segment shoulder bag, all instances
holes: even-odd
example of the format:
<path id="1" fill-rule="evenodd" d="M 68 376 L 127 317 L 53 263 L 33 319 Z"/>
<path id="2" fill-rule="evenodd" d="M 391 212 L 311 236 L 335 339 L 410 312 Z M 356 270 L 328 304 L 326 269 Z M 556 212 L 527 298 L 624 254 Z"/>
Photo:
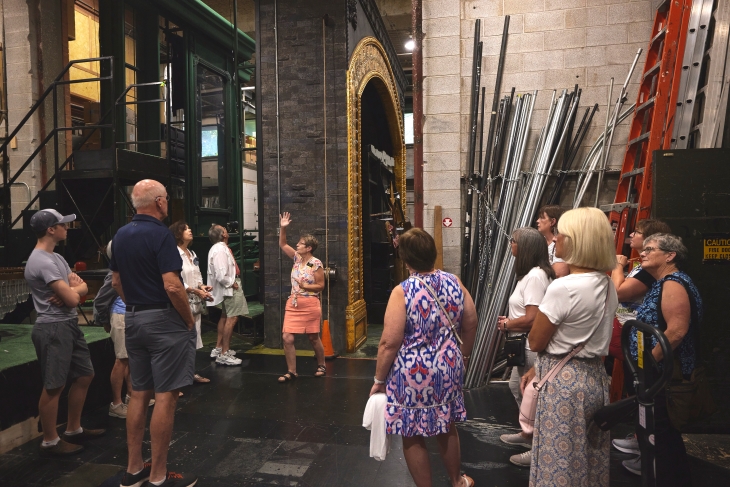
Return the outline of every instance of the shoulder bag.
<path id="1" fill-rule="evenodd" d="M 511 367 L 516 366 L 521 367 L 525 365 L 526 361 L 526 348 L 527 334 L 518 334 L 520 335 L 508 336 L 505 338 L 504 351 L 507 357 L 506 360 L 506 365 Z"/>
<path id="2" fill-rule="evenodd" d="M 520 406 L 520 410 L 519 419 L 523 432 L 529 435 L 533 433 L 539 392 L 540 392 L 544 385 L 554 379 L 566 363 L 581 351 L 590 340 L 600 326 L 605 316 L 610 289 L 612 286 L 610 279 L 608 279 L 606 296 L 606 300 L 603 313 L 595 328 L 587 340 L 577 346 L 569 353 L 542 378 L 539 383 L 533 381 L 528 383 L 525 388 Z"/>
<path id="3" fill-rule="evenodd" d="M 409 276 L 421 282 L 428 291 L 439 305 L 449 323 L 451 331 L 452 331 L 459 345 L 463 345 L 463 342 L 458 334 L 454 325 L 448 313 L 443 305 L 438 298 L 437 294 L 431 286 L 424 280 L 418 276 L 413 275 Z"/>
<path id="4" fill-rule="evenodd" d="M 207 314 L 207 306 L 203 302 L 201 298 L 196 294 L 188 293 L 188 299 L 191 312 L 194 316 L 203 314 Z M 198 265 L 194 262 L 197 260 L 197 255 L 190 249 L 194 266 L 199 269 Z M 199 271 L 197 275 L 200 275 Z M 201 280 L 202 282 L 202 275 Z"/>

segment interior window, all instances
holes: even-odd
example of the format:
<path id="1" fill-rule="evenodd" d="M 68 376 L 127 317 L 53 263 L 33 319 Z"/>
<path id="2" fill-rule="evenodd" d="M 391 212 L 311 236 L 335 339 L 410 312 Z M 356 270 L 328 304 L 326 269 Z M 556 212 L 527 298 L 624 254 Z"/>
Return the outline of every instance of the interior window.
<path id="1" fill-rule="evenodd" d="M 224 101 L 224 88 L 225 82 L 223 76 L 201 64 L 197 66 L 197 84 L 196 95 L 197 107 L 196 114 L 197 128 L 200 142 L 198 156 L 201 169 L 201 198 L 200 207 L 205 208 L 223 208 L 222 194 L 219 183 L 225 181 L 224 124 L 225 112 Z"/>

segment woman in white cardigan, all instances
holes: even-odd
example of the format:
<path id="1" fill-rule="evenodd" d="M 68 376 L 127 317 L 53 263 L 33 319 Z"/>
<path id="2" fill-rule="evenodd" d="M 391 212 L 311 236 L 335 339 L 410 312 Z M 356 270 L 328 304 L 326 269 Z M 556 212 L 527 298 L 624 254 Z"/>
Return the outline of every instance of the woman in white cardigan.
<path id="1" fill-rule="evenodd" d="M 211 358 L 215 358 L 218 365 L 240 365 L 242 360 L 235 357 L 235 351 L 230 349 L 230 341 L 232 333 L 239 316 L 247 314 L 248 309 L 242 287 L 239 268 L 228 245 L 228 232 L 223 226 L 213 224 L 209 231 L 210 242 L 214 244 L 208 255 L 207 284 L 212 287 L 213 301 L 208 302 L 208 306 L 215 306 L 222 311 L 218 326 L 218 335 L 216 347 L 211 351 Z"/>

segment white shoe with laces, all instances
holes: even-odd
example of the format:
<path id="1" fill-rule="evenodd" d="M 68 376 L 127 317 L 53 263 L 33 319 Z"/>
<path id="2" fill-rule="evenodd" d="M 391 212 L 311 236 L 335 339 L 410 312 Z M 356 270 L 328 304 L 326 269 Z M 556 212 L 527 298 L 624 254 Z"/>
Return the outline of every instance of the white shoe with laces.
<path id="1" fill-rule="evenodd" d="M 514 434 L 506 434 L 500 435 L 500 439 L 502 442 L 510 445 L 526 447 L 526 448 L 531 449 L 532 447 L 532 438 L 527 438 L 523 437 L 519 432 Z"/>
<path id="2" fill-rule="evenodd" d="M 622 452 L 631 454 L 640 455 L 640 450 L 638 440 L 634 434 L 630 434 L 624 439 L 614 439 L 612 442 L 613 447 Z"/>
<path id="3" fill-rule="evenodd" d="M 214 348 L 211 350 L 210 357 L 211 358 L 216 358 L 219 356 L 220 356 L 222 349 L 220 348 Z"/>
<path id="4" fill-rule="evenodd" d="M 127 415 L 127 404 L 123 402 L 119 404 L 115 405 L 112 403 L 110 403 L 109 409 L 108 416 L 124 419 L 126 419 Z"/>
<path id="5" fill-rule="evenodd" d="M 216 364 L 221 365 L 225 365 L 232 366 L 241 365 L 242 360 L 234 357 L 234 356 L 227 354 L 223 354 L 218 356 L 216 360 Z"/>
<path id="6" fill-rule="evenodd" d="M 622 461 L 623 467 L 633 474 L 641 476 L 642 475 L 641 468 L 641 456 L 637 456 L 636 458 Z"/>
<path id="7" fill-rule="evenodd" d="M 525 452 L 517 455 L 510 456 L 510 462 L 515 465 L 522 467 L 526 467 L 529 468 L 531 464 L 532 456 L 532 452 L 533 451 L 529 450 Z"/>

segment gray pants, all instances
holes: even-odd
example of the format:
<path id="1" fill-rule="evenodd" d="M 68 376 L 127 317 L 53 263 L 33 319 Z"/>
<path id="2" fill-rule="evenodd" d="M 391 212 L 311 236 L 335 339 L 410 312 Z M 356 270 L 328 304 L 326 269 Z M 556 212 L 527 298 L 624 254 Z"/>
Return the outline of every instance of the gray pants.
<path id="1" fill-rule="evenodd" d="M 195 349 L 197 334 L 196 329 L 189 330 L 177 311 L 171 307 L 166 309 L 125 312 L 125 338 L 133 390 L 138 391 L 154 390 L 156 392 L 169 392 L 192 384 L 195 371 Z"/>
<path id="2" fill-rule="evenodd" d="M 68 381 L 74 381 L 77 377 L 94 376 L 94 370 L 91 362 L 89 350 L 82 331 L 79 329 L 77 317 L 69 320 L 47 323 L 36 323 L 33 327 L 31 337 L 40 365 L 43 385 L 46 390 L 52 390 L 65 386 Z"/>
<path id="3" fill-rule="evenodd" d="M 520 386 L 521 378 L 529 369 L 533 367 L 537 356 L 537 353 L 526 348 L 526 356 L 525 365 L 521 367 L 513 367 L 509 383 L 509 387 L 516 400 L 519 408 L 522 400 L 522 394 L 520 390 Z"/>

